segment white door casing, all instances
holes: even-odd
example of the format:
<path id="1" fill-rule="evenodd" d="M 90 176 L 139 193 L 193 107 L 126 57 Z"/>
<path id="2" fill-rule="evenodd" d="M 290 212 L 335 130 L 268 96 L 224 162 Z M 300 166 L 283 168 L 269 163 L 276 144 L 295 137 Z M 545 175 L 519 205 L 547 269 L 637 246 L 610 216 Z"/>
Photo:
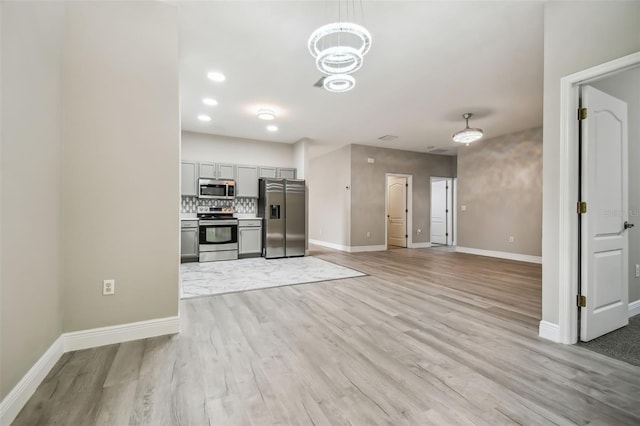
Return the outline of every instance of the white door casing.
<path id="1" fill-rule="evenodd" d="M 581 215 L 581 294 L 586 297 L 586 307 L 581 308 L 580 340 L 588 341 L 628 324 L 628 231 L 624 224 L 629 220 L 628 205 L 628 160 L 627 107 L 626 103 L 590 86 L 582 86 L 582 106 L 587 108 L 587 118 L 581 121 L 582 143 L 582 172 L 581 185 L 582 201 L 587 202 L 587 213 Z"/>
<path id="2" fill-rule="evenodd" d="M 407 177 L 388 176 L 388 186 L 387 231 L 387 244 L 402 247 L 407 247 Z"/>
<path id="3" fill-rule="evenodd" d="M 447 245 L 447 181 L 443 180 L 431 181 L 431 222 L 430 226 L 431 232 L 431 243 Z"/>

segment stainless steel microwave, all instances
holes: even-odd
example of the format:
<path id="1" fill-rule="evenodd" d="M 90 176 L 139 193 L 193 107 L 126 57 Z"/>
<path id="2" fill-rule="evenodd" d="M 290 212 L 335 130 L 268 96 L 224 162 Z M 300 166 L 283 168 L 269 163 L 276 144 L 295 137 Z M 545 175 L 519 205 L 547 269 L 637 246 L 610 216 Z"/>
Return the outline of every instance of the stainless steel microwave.
<path id="1" fill-rule="evenodd" d="M 199 179 L 199 186 L 198 197 L 205 199 L 218 199 L 233 200 L 235 197 L 235 181 L 231 180 L 226 180 L 202 179 Z"/>

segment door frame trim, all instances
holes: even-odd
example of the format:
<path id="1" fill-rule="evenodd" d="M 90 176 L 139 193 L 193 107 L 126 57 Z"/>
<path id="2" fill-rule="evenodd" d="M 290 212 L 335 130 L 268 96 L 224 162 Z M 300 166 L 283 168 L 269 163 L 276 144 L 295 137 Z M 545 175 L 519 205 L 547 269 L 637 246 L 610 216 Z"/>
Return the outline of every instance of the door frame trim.
<path id="1" fill-rule="evenodd" d="M 578 191 L 578 122 L 576 118 L 576 112 L 578 108 L 578 90 L 580 86 L 594 80 L 640 65 L 640 51 L 567 76 L 560 79 L 560 105 L 559 208 L 558 212 L 559 222 L 558 232 L 559 236 L 558 275 L 559 332 L 557 336 L 559 342 L 567 344 L 573 344 L 577 342 L 577 332 L 578 310 L 575 302 L 578 286 L 577 278 L 578 258 L 578 219 L 575 209 Z"/>
<path id="2" fill-rule="evenodd" d="M 388 177 L 402 177 L 407 178 L 407 209 L 406 222 L 407 248 L 413 248 L 412 215 L 412 205 L 413 175 L 397 173 L 385 173 L 385 202 L 384 219 L 385 227 L 384 232 L 385 244 L 384 242 L 385 249 L 388 249 L 388 222 L 387 218 L 388 214 Z"/>

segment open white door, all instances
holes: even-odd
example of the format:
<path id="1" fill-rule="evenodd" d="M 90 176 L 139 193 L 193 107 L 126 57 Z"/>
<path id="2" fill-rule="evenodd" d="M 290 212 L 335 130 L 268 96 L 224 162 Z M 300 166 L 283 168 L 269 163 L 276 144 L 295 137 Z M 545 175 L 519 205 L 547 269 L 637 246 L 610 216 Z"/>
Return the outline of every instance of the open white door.
<path id="1" fill-rule="evenodd" d="M 447 181 L 443 180 L 431 181 L 431 221 L 430 225 L 431 233 L 431 243 L 447 245 Z"/>
<path id="2" fill-rule="evenodd" d="M 403 247 L 407 247 L 407 177 L 388 176 L 388 208 L 387 241 L 388 245 Z"/>
<path id="3" fill-rule="evenodd" d="M 586 307 L 581 308 L 580 340 L 588 341 L 628 324 L 628 162 L 627 107 L 626 103 L 590 86 L 583 86 L 582 91 L 582 107 L 587 107 L 587 118 L 581 121 L 582 167 L 581 185 L 582 201 L 587 203 L 587 212 L 581 215 L 581 294 L 586 297 Z"/>

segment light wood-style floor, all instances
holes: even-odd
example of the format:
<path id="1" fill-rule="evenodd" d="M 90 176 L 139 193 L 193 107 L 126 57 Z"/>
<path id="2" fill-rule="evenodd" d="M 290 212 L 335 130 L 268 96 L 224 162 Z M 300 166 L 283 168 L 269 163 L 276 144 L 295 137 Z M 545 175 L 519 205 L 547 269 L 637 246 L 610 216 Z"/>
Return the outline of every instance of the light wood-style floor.
<path id="1" fill-rule="evenodd" d="M 313 248 L 311 254 L 370 274 L 365 277 L 253 291 L 181 301 L 182 333 L 174 336 L 148 339 L 65 354 L 16 420 L 14 425 L 245 425 L 291 424 L 296 425 L 420 425 L 583 424 L 640 425 L 640 369 L 579 347 L 554 344 L 536 337 L 541 307 L 541 269 L 539 265 L 424 249 L 400 249 L 383 252 L 349 254 Z"/>

